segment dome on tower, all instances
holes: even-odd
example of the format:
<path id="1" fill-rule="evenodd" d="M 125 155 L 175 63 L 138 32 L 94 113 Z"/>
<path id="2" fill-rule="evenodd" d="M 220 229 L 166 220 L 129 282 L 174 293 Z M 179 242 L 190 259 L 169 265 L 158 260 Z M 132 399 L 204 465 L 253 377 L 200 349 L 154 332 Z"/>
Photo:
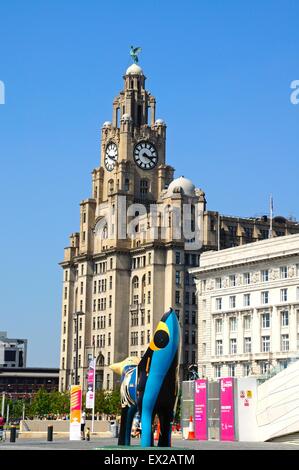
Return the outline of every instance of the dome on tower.
<path id="1" fill-rule="evenodd" d="M 155 125 L 158 126 L 166 126 L 166 124 L 164 120 L 162 119 L 158 119 L 155 121 Z"/>
<path id="2" fill-rule="evenodd" d="M 183 176 L 180 177 L 175 179 L 169 184 L 166 195 L 171 196 L 175 193 L 182 193 L 187 196 L 195 196 L 195 187 L 191 180 L 188 179 Z"/>
<path id="3" fill-rule="evenodd" d="M 133 63 L 126 71 L 126 75 L 143 75 L 143 71 L 140 66 L 136 65 L 138 64 Z"/>

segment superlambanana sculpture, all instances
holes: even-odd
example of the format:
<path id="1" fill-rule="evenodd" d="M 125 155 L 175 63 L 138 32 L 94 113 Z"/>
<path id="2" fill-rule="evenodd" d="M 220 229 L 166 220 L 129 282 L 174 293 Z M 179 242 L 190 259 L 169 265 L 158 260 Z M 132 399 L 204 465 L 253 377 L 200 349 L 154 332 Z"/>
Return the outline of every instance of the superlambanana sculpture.
<path id="1" fill-rule="evenodd" d="M 141 360 L 135 357 L 129 357 L 123 361 L 110 366 L 113 371 L 121 375 L 121 391 L 122 409 L 121 424 L 118 445 L 130 445 L 132 423 L 135 413 L 139 411 L 141 418 L 141 447 L 153 446 L 153 420 L 157 414 L 160 422 L 160 431 L 158 442 L 158 447 L 171 447 L 171 424 L 173 420 L 178 393 L 178 376 L 180 341 L 180 328 L 177 316 L 172 308 L 170 311 L 164 314 L 159 323 L 147 350 Z"/>

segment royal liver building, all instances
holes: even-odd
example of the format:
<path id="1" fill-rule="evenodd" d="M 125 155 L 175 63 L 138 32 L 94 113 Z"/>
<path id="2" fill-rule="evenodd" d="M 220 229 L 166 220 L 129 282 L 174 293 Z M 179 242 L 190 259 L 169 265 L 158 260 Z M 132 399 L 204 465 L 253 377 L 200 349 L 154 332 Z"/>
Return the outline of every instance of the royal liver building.
<path id="1" fill-rule="evenodd" d="M 113 375 L 109 365 L 130 355 L 141 357 L 162 314 L 171 306 L 177 311 L 183 332 L 183 348 L 181 360 L 187 367 L 196 361 L 196 307 L 195 288 L 187 272 L 188 267 L 197 265 L 200 246 L 197 230 L 198 221 L 205 209 L 205 194 L 184 177 L 173 180 L 174 169 L 166 163 L 166 123 L 161 119 L 156 119 L 156 100 L 145 88 L 146 78 L 141 67 L 134 63 L 127 70 L 124 77 L 124 88 L 113 102 L 112 122 L 106 121 L 102 127 L 100 166 L 93 170 L 91 197 L 80 202 L 80 231 L 70 235 L 70 246 L 65 249 L 63 263 L 63 286 L 60 379 L 60 389 L 64 390 L 76 380 L 76 371 L 81 384 L 86 385 L 86 373 L 89 360 L 93 355 L 97 358 L 96 387 L 108 390 L 116 385 L 117 377 Z"/>
<path id="2" fill-rule="evenodd" d="M 108 390 L 116 386 L 118 380 L 109 367 L 111 363 L 122 360 L 129 355 L 142 357 L 161 315 L 172 306 L 178 314 L 182 330 L 181 375 L 187 377 L 190 366 L 197 363 L 197 312 L 195 286 L 187 270 L 198 265 L 199 255 L 202 250 L 218 249 L 241 244 L 268 237 L 269 221 L 266 216 L 259 219 L 245 219 L 221 216 L 216 212 L 206 210 L 206 201 L 203 191 L 195 188 L 191 181 L 183 177 L 173 179 L 174 168 L 166 163 L 166 123 L 161 119 L 156 119 L 156 100 L 145 88 L 146 78 L 141 67 L 134 63 L 125 72 L 123 89 L 113 102 L 112 122 L 107 121 L 102 125 L 100 166 L 93 170 L 91 196 L 80 203 L 80 231 L 71 234 L 69 247 L 64 250 L 62 309 L 60 371 L 60 390 L 64 390 L 77 380 L 86 388 L 86 375 L 89 359 L 93 356 L 97 357 L 96 388 Z M 275 236 L 299 231 L 299 226 L 280 217 L 273 224 Z"/>

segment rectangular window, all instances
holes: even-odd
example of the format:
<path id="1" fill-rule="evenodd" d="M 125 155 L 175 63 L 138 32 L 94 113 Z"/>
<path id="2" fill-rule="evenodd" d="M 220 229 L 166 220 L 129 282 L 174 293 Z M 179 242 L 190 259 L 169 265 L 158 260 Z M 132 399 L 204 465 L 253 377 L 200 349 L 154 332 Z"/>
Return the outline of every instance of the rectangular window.
<path id="1" fill-rule="evenodd" d="M 216 298 L 216 310 L 221 310 L 222 308 L 222 298 Z"/>
<path id="2" fill-rule="evenodd" d="M 282 289 L 280 291 L 280 298 L 281 302 L 286 302 L 288 299 L 288 289 L 286 288 Z"/>
<path id="3" fill-rule="evenodd" d="M 288 351 L 289 351 L 289 336 L 288 334 L 285 334 L 281 335 L 281 351 L 285 352 Z"/>
<path id="4" fill-rule="evenodd" d="M 180 264 L 180 261 L 181 257 L 180 252 L 175 252 L 175 254 L 176 264 Z"/>
<path id="5" fill-rule="evenodd" d="M 214 367 L 214 374 L 215 378 L 220 378 L 221 376 L 221 365 L 217 365 L 215 366 Z"/>
<path id="6" fill-rule="evenodd" d="M 176 304 L 180 304 L 180 291 L 175 291 L 175 302 Z"/>
<path id="7" fill-rule="evenodd" d="M 195 325 L 196 323 L 196 311 L 192 311 L 192 313 L 191 317 L 193 318 L 191 318 L 192 322 L 191 320 L 192 325 Z"/>
<path id="8" fill-rule="evenodd" d="M 233 339 L 230 339 L 230 354 L 237 354 L 237 341 L 234 337 Z"/>
<path id="9" fill-rule="evenodd" d="M 180 285 L 180 271 L 176 271 L 176 285 Z"/>
<path id="10" fill-rule="evenodd" d="M 152 292 L 148 291 L 147 299 L 147 303 L 150 304 L 151 302 L 151 293 Z"/>
<path id="11" fill-rule="evenodd" d="M 216 289 L 221 289 L 222 287 L 222 278 L 216 278 L 215 282 L 216 284 Z"/>
<path id="12" fill-rule="evenodd" d="M 229 283 L 230 287 L 235 287 L 236 285 L 236 276 L 234 275 L 230 275 L 229 278 Z"/>
<path id="13" fill-rule="evenodd" d="M 196 344 L 196 333 L 193 329 L 191 335 L 191 344 L 194 345 Z"/>
<path id="14" fill-rule="evenodd" d="M 244 315 L 244 330 L 250 330 L 251 328 L 251 317 L 250 315 L 246 315 L 245 317 Z"/>
<path id="15" fill-rule="evenodd" d="M 280 267 L 280 277 L 281 279 L 285 279 L 288 278 L 288 270 L 287 266 L 284 266 Z"/>
<path id="16" fill-rule="evenodd" d="M 216 340 L 216 355 L 218 356 L 223 354 L 223 345 L 222 340 Z"/>
<path id="17" fill-rule="evenodd" d="M 251 368 L 250 363 L 246 363 L 244 364 L 243 365 L 243 376 L 245 376 L 245 377 L 250 375 L 251 373 Z"/>
<path id="18" fill-rule="evenodd" d="M 221 333 L 222 331 L 222 319 L 216 319 L 215 326 L 216 333 Z"/>
<path id="19" fill-rule="evenodd" d="M 262 328 L 270 328 L 270 313 L 266 312 L 267 313 L 262 314 Z"/>
<path id="20" fill-rule="evenodd" d="M 270 352 L 270 336 L 262 336 L 262 352 Z"/>
<path id="21" fill-rule="evenodd" d="M 250 306 L 250 294 L 244 294 L 243 303 L 244 306 L 247 307 L 245 306 Z"/>
<path id="22" fill-rule="evenodd" d="M 269 280 L 269 270 L 262 270 L 261 273 L 261 278 L 262 282 L 268 282 Z"/>
<path id="23" fill-rule="evenodd" d="M 230 331 L 233 332 L 237 331 L 237 318 L 235 317 L 231 317 L 229 320 Z"/>
<path id="24" fill-rule="evenodd" d="M 281 312 L 281 325 L 282 327 L 286 327 L 289 326 L 289 315 L 288 311 L 285 311 Z"/>
<path id="25" fill-rule="evenodd" d="M 205 357 L 206 353 L 206 343 L 203 343 L 202 346 L 202 353 Z"/>
<path id="26" fill-rule="evenodd" d="M 243 274 L 243 283 L 246 285 L 250 284 L 251 280 L 250 276 L 250 272 L 247 272 Z"/>
<path id="27" fill-rule="evenodd" d="M 148 285 L 152 284 L 151 283 L 151 271 L 149 271 L 148 274 Z"/>
<path id="28" fill-rule="evenodd" d="M 185 344 L 189 344 L 189 330 L 185 330 Z"/>
<path id="29" fill-rule="evenodd" d="M 264 304 L 268 304 L 269 302 L 269 291 L 264 291 L 262 292 L 261 293 L 261 303 Z"/>
<path id="30" fill-rule="evenodd" d="M 228 373 L 230 377 L 235 377 L 235 372 L 236 368 L 235 364 L 229 364 L 228 369 Z"/>
<path id="31" fill-rule="evenodd" d="M 244 340 L 244 353 L 251 353 L 251 337 L 245 337 Z"/>
<path id="32" fill-rule="evenodd" d="M 236 308 L 236 296 L 230 296 L 229 299 L 229 308 L 233 309 Z"/>

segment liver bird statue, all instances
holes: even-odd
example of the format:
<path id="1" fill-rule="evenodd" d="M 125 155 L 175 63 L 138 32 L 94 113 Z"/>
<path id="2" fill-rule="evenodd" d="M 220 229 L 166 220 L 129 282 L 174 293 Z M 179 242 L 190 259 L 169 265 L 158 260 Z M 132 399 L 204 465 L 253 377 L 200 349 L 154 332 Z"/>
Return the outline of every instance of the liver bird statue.
<path id="1" fill-rule="evenodd" d="M 138 55 L 141 51 L 141 47 L 137 47 L 131 46 L 130 53 L 131 59 L 132 57 L 133 62 L 137 64 L 138 62 Z"/>

